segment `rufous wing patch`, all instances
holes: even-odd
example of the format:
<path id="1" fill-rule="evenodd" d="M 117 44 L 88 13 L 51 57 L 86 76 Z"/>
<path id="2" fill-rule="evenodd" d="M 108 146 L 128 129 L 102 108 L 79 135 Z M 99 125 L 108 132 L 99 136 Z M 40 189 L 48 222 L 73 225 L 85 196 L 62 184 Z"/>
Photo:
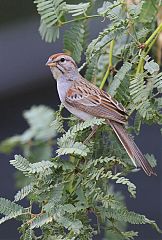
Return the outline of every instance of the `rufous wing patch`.
<path id="1" fill-rule="evenodd" d="M 74 90 L 70 88 L 67 92 L 67 97 L 70 97 L 75 94 L 75 91 Z"/>

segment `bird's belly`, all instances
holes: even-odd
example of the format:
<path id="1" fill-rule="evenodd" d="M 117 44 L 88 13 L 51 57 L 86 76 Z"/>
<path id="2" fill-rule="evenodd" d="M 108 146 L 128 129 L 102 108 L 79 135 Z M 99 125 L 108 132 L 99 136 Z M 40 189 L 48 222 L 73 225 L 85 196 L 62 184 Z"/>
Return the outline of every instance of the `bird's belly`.
<path id="1" fill-rule="evenodd" d="M 88 120 L 93 118 L 94 116 L 91 115 L 87 113 L 77 109 L 64 102 L 62 102 L 65 107 L 69 112 L 73 114 L 77 117 L 83 120 Z"/>

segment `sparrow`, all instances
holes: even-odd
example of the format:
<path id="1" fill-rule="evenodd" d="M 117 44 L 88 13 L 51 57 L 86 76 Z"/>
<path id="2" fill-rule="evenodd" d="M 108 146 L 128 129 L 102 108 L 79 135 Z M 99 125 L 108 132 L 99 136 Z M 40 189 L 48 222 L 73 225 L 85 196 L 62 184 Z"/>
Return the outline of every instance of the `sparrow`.
<path id="1" fill-rule="evenodd" d="M 59 96 L 60 100 L 66 109 L 80 119 L 84 120 L 88 120 L 96 117 L 105 119 L 106 123 L 110 125 L 113 130 L 129 156 L 135 166 L 141 167 L 148 176 L 156 175 L 153 169 L 145 157 L 139 149 L 130 135 L 126 132 L 125 125 L 128 117 L 126 109 L 116 100 L 107 93 L 88 81 L 79 74 L 78 68 L 75 62 L 72 57 L 64 53 L 58 53 L 49 57 L 46 65 L 50 67 L 52 73 L 54 78 L 57 82 L 57 89 Z"/>

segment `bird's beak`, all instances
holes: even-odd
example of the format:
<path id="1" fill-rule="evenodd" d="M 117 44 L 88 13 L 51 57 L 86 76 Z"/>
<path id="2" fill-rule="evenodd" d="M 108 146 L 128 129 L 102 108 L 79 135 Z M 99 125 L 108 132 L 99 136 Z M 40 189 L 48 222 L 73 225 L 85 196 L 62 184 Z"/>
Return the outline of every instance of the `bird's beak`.
<path id="1" fill-rule="evenodd" d="M 56 62 L 53 62 L 53 61 L 50 57 L 46 63 L 46 66 L 52 67 L 56 66 Z"/>

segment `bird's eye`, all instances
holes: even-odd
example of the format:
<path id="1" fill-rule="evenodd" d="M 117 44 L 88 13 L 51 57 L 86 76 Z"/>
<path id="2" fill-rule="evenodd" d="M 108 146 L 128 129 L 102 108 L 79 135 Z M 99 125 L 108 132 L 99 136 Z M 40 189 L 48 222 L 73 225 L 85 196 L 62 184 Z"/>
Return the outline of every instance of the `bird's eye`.
<path id="1" fill-rule="evenodd" d="M 65 62 L 66 61 L 65 58 L 62 57 L 60 60 L 61 62 Z"/>

